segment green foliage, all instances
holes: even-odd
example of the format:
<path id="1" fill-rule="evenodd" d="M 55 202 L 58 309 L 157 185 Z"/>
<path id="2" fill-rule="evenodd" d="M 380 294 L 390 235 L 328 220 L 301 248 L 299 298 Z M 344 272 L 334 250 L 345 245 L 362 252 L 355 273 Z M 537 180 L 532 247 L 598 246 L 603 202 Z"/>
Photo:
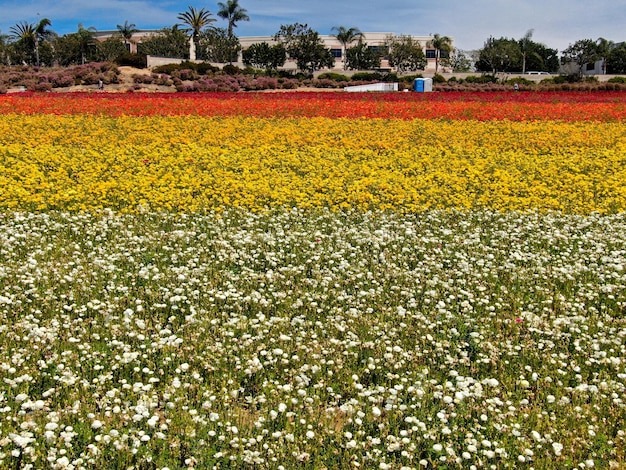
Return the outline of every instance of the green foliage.
<path id="1" fill-rule="evenodd" d="M 386 43 L 388 50 L 388 56 L 389 64 L 397 69 L 400 74 L 409 71 L 423 70 L 426 66 L 427 62 L 423 49 L 419 42 L 415 40 L 410 36 L 405 35 L 399 36 L 391 36 L 387 38 Z"/>
<path id="2" fill-rule="evenodd" d="M 372 70 L 380 67 L 381 59 L 381 55 L 377 50 L 370 48 L 367 44 L 360 40 L 357 45 L 346 50 L 346 60 L 345 64 L 346 68 L 354 70 Z"/>
<path id="3" fill-rule="evenodd" d="M 378 72 L 357 72 L 352 75 L 351 78 L 352 81 L 381 81 L 384 75 Z"/>
<path id="4" fill-rule="evenodd" d="M 172 75 L 174 72 L 182 70 L 190 70 L 195 72 L 199 75 L 205 75 L 214 73 L 220 71 L 219 67 L 214 66 L 206 62 L 197 63 L 186 60 L 180 63 L 167 64 L 155 67 L 151 70 L 155 73 L 158 73 Z"/>
<path id="5" fill-rule="evenodd" d="M 613 77 L 607 81 L 610 83 L 626 83 L 626 77 L 622 76 L 617 76 L 619 77 Z"/>
<path id="6" fill-rule="evenodd" d="M 276 44 L 271 46 L 266 42 L 253 44 L 247 49 L 242 52 L 243 60 L 244 64 L 268 70 L 275 70 L 279 67 L 283 66 L 286 60 L 286 52 L 285 47 L 281 44 Z"/>
<path id="7" fill-rule="evenodd" d="M 104 41 L 96 43 L 96 60 L 103 61 L 115 61 L 119 57 L 123 55 L 128 53 L 128 52 L 124 44 L 119 37 L 110 37 Z"/>
<path id="8" fill-rule="evenodd" d="M 137 45 L 138 53 L 153 56 L 175 58 L 188 58 L 189 51 L 188 38 L 184 31 L 178 28 L 178 25 L 171 28 L 164 28 L 157 33 L 144 40 Z"/>
<path id="9" fill-rule="evenodd" d="M 445 65 L 451 68 L 454 72 L 461 73 L 465 73 L 470 71 L 473 64 L 472 59 L 466 55 L 466 53 L 460 50 L 455 49 L 449 56 L 445 61 Z"/>
<path id="10" fill-rule="evenodd" d="M 236 75 L 241 74 L 241 70 L 240 68 L 236 66 L 231 64 L 226 64 L 222 69 L 223 72 L 228 75 Z"/>
<path id="11" fill-rule="evenodd" d="M 474 76 L 469 76 L 464 79 L 463 82 L 471 84 L 497 83 L 498 81 L 497 77 L 494 75 L 484 74 L 486 75 Z"/>
<path id="12" fill-rule="evenodd" d="M 86 29 L 80 25 L 78 31 L 75 33 L 68 34 L 58 38 L 54 42 L 54 49 L 57 63 L 64 66 L 82 64 L 92 61 L 97 60 L 97 46 L 95 38 L 95 28 L 90 28 Z"/>
<path id="13" fill-rule="evenodd" d="M 275 34 L 274 40 L 284 45 L 288 56 L 296 61 L 297 66 L 300 71 L 311 74 L 315 71 L 325 67 L 333 67 L 335 60 L 330 50 L 326 48 L 318 33 L 305 24 L 295 23 L 288 25 L 282 25 L 279 31 Z"/>
<path id="14" fill-rule="evenodd" d="M 611 49 L 607 58 L 606 63 L 607 73 L 612 74 L 626 74 L 626 43 L 621 43 L 620 45 L 616 46 Z"/>
<path id="15" fill-rule="evenodd" d="M 576 64 L 578 69 L 578 75 L 582 76 L 584 68 L 586 64 L 593 63 L 601 58 L 598 49 L 597 45 L 592 39 L 583 39 L 569 45 L 562 53 L 563 62 Z"/>
<path id="16" fill-rule="evenodd" d="M 227 30 L 228 36 L 233 36 L 233 30 L 236 26 L 236 23 L 242 21 L 249 21 L 250 19 L 247 14 L 247 10 L 243 8 L 238 4 L 238 0 L 227 0 L 226 3 L 220 2 L 216 3 L 219 7 L 217 14 L 220 18 L 227 20 L 228 24 L 228 28 Z"/>
<path id="17" fill-rule="evenodd" d="M 433 38 L 429 41 L 428 46 L 435 49 L 435 71 L 437 74 L 438 70 L 440 61 L 447 65 L 447 60 L 454 49 L 452 45 L 452 39 L 447 36 L 441 36 L 440 34 L 436 33 Z"/>
<path id="18" fill-rule="evenodd" d="M 350 81 L 350 78 L 345 75 L 333 72 L 325 72 L 316 77 L 320 80 L 328 79 L 331 80 L 338 82 L 345 82 Z"/>
<path id="19" fill-rule="evenodd" d="M 444 77 L 440 74 L 436 74 L 432 77 L 433 83 L 434 84 L 441 83 L 445 83 L 446 81 L 445 77 Z"/>
<path id="20" fill-rule="evenodd" d="M 521 85 L 530 86 L 534 85 L 534 82 L 523 77 L 513 77 L 515 78 L 508 79 L 505 84 L 512 85 L 516 84 Z"/>
<path id="21" fill-rule="evenodd" d="M 115 61 L 118 65 L 123 66 L 129 66 L 137 68 L 147 68 L 147 60 L 146 56 L 142 54 L 132 53 L 126 53 L 116 58 Z"/>
<path id="22" fill-rule="evenodd" d="M 483 49 L 479 50 L 479 59 L 475 64 L 476 70 L 495 74 L 498 72 L 514 72 L 521 71 L 522 57 L 522 53 L 519 45 L 516 40 L 502 37 L 498 39 L 491 37 L 485 42 Z"/>
<path id="23" fill-rule="evenodd" d="M 210 28 L 199 34 L 198 45 L 197 58 L 207 61 L 219 63 L 227 63 L 237 61 L 237 57 L 238 53 L 241 48 L 238 38 L 233 35 L 229 35 L 228 31 L 222 28 Z"/>

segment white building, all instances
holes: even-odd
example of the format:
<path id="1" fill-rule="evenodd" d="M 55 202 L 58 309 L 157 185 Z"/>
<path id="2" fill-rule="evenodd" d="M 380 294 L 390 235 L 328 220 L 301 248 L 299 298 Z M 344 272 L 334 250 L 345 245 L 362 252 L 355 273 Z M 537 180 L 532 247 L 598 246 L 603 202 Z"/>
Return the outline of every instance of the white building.
<path id="1" fill-rule="evenodd" d="M 335 65 L 332 69 L 338 71 L 344 69 L 343 46 L 334 35 L 320 35 L 321 41 L 331 52 L 335 58 Z M 427 65 L 424 71 L 434 73 L 435 69 L 435 49 L 430 46 L 431 36 L 412 36 L 413 40 L 417 41 L 423 48 L 427 61 Z M 362 39 L 370 48 L 383 48 L 389 37 L 398 36 L 389 32 L 364 32 Z M 134 33 L 131 38 L 126 44 L 129 52 L 136 52 L 138 43 L 160 32 L 157 30 L 142 30 Z M 243 51 L 253 44 L 266 42 L 270 45 L 277 44 L 273 36 L 247 36 L 238 38 Z M 154 66 L 179 61 L 175 59 L 149 57 L 148 64 L 150 68 Z M 115 35 L 119 36 L 119 31 L 100 31 L 95 34 L 97 39 L 102 41 Z M 295 61 L 289 60 L 285 63 L 284 69 L 296 69 Z M 385 70 L 392 70 L 387 61 L 382 59 L 380 69 Z M 243 66 L 242 58 L 240 53 L 238 62 L 233 65 Z M 444 68 L 439 63 L 439 70 L 445 72 Z M 349 48 L 355 45 L 356 41 L 346 46 Z M 452 38 L 452 47 L 454 42 Z"/>
<path id="2" fill-rule="evenodd" d="M 335 59 L 335 65 L 332 70 L 344 70 L 343 44 L 333 35 L 320 35 L 320 38 L 326 48 L 330 49 Z M 430 47 L 430 41 L 434 38 L 431 36 L 412 36 L 412 39 L 418 42 L 423 48 L 427 61 L 425 72 L 435 72 L 435 56 L 436 52 L 434 48 Z M 386 32 L 364 32 L 362 38 L 363 42 L 370 48 L 383 48 L 389 37 L 399 36 L 394 33 Z M 253 44 L 265 42 L 271 45 L 276 44 L 272 36 L 249 36 L 239 38 L 243 51 Z M 384 59 L 381 62 L 381 69 L 392 69 Z M 284 68 L 295 68 L 295 62 L 288 60 Z M 349 48 L 355 45 L 356 41 L 346 46 Z M 444 71 L 440 63 L 439 65 L 440 71 Z M 453 46 L 453 40 L 451 37 Z"/>

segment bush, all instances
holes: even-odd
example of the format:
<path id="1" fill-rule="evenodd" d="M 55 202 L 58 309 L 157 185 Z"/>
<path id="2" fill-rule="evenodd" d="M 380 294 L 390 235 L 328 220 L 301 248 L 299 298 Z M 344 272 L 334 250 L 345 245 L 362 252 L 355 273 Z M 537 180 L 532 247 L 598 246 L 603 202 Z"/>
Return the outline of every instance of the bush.
<path id="1" fill-rule="evenodd" d="M 396 72 L 390 72 L 388 73 L 383 74 L 382 79 L 383 82 L 391 83 L 395 82 L 399 82 L 400 80 Z"/>
<path id="2" fill-rule="evenodd" d="M 174 71 L 179 70 L 180 68 L 180 64 L 165 64 L 163 65 L 152 68 L 153 73 L 172 75 Z"/>
<path id="3" fill-rule="evenodd" d="M 535 83 L 534 82 L 523 77 L 516 77 L 506 81 L 506 84 L 511 85 L 513 85 L 517 83 L 519 85 L 531 86 Z"/>
<path id="4" fill-rule="evenodd" d="M 195 69 L 199 75 L 210 75 L 220 70 L 219 69 L 219 68 L 214 66 L 209 63 L 205 62 L 200 63 L 194 64 L 195 65 Z"/>
<path id="5" fill-rule="evenodd" d="M 618 77 L 613 77 L 607 81 L 609 82 L 607 83 L 626 83 L 626 77 L 622 76 L 616 76 Z"/>
<path id="6" fill-rule="evenodd" d="M 498 79 L 495 75 L 484 74 L 486 75 L 476 76 L 469 76 L 464 79 L 464 83 L 476 84 L 497 83 Z"/>
<path id="7" fill-rule="evenodd" d="M 311 85 L 312 87 L 319 88 L 335 88 L 338 86 L 338 82 L 331 79 L 326 78 L 322 78 L 322 79 L 319 78 L 317 79 L 312 80 Z"/>
<path id="8" fill-rule="evenodd" d="M 138 74 L 134 74 L 132 75 L 133 83 L 138 84 L 150 84 L 154 83 L 155 77 L 155 75 Z"/>
<path id="9" fill-rule="evenodd" d="M 436 74 L 432 77 L 433 83 L 433 84 L 437 84 L 446 83 L 446 79 L 440 74 Z"/>
<path id="10" fill-rule="evenodd" d="M 326 72 L 321 74 L 317 77 L 319 81 L 320 80 L 331 80 L 337 82 L 345 82 L 350 81 L 350 78 L 345 75 L 337 73 L 331 72 Z"/>
<path id="11" fill-rule="evenodd" d="M 357 72 L 351 76 L 351 81 L 361 81 L 368 82 L 377 81 L 381 81 L 383 77 L 381 73 L 375 72 Z"/>
<path id="12" fill-rule="evenodd" d="M 126 53 L 117 58 L 115 61 L 118 65 L 123 66 L 128 66 L 136 68 L 142 68 L 142 69 L 147 67 L 147 59 L 145 54 Z"/>
<path id="13" fill-rule="evenodd" d="M 223 72 L 229 75 L 237 75 L 241 73 L 241 69 L 240 68 L 236 66 L 231 64 L 226 64 L 228 65 L 223 66 L 222 71 Z"/>

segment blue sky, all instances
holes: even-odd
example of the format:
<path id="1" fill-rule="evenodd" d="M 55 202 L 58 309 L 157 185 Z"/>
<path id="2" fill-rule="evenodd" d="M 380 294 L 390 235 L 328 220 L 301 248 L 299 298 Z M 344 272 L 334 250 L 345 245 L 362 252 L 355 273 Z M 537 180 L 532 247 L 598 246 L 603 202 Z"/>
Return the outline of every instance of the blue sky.
<path id="1" fill-rule="evenodd" d="M 358 27 L 363 32 L 387 32 L 399 34 L 427 35 L 436 33 L 453 37 L 457 48 L 464 50 L 480 49 L 489 36 L 520 39 L 529 30 L 533 30 L 533 40 L 560 51 L 579 39 L 597 39 L 601 37 L 617 42 L 626 40 L 626 0 L 517 0 L 432 0 L 428 1 L 396 0 L 389 2 L 366 0 L 239 0 L 239 4 L 248 11 L 251 21 L 240 23 L 234 32 L 239 36 L 272 35 L 284 24 L 298 22 L 307 24 L 321 34 L 332 34 L 332 26 Z M 218 11 L 217 1 L 203 2 L 160 0 L 35 0 L 12 1 L 0 0 L 0 33 L 8 34 L 10 27 L 21 21 L 35 22 L 44 17 L 52 20 L 52 29 L 60 34 L 75 32 L 80 22 L 86 27 L 92 26 L 101 31 L 112 30 L 127 21 L 140 29 L 158 29 L 176 24 L 178 13 L 186 11 L 189 5 L 207 9 L 214 14 Z M 214 25 L 224 27 L 226 22 L 216 17 Z"/>

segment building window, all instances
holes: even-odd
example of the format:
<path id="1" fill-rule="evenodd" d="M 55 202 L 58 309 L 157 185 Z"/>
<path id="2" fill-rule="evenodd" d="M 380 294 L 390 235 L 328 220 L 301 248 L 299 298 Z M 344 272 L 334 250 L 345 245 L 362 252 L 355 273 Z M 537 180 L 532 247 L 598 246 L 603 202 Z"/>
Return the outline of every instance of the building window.
<path id="1" fill-rule="evenodd" d="M 331 49 L 331 52 L 334 58 L 341 58 L 342 56 L 342 50 L 340 49 L 333 49 L 335 48 Z"/>
<path id="2" fill-rule="evenodd" d="M 432 59 L 436 58 L 436 50 L 432 49 L 428 49 L 424 52 L 426 52 L 426 58 L 428 59 Z"/>

